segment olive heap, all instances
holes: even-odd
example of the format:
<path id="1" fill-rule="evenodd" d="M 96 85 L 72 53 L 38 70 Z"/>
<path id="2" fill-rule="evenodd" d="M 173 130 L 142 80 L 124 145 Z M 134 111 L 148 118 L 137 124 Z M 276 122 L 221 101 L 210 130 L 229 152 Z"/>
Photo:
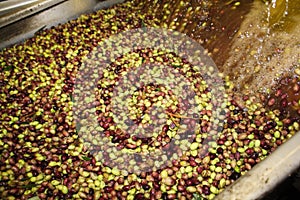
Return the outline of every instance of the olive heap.
<path id="1" fill-rule="evenodd" d="M 194 76 L 190 63 L 171 53 L 150 49 L 141 49 L 119 58 L 106 69 L 95 88 L 96 99 L 88 106 L 95 106 L 97 119 L 103 133 L 103 141 L 114 143 L 119 151 L 123 150 L 134 157 L 143 151 L 153 151 L 157 148 L 172 148 L 170 159 L 162 157 L 162 162 L 172 162 L 158 168 L 154 162 L 153 168 L 134 173 L 118 169 L 105 161 L 110 160 L 118 165 L 126 160 L 117 160 L 115 151 L 104 153 L 102 159 L 93 155 L 99 146 L 106 148 L 106 143 L 96 143 L 90 148 L 84 142 L 93 139 L 97 131 L 80 130 L 74 119 L 72 107 L 74 100 L 73 92 L 77 73 L 85 57 L 104 39 L 126 30 L 148 26 L 158 27 L 159 20 L 149 13 L 144 14 L 140 12 L 141 8 L 130 1 L 110 8 L 82 16 L 65 24 L 38 32 L 35 37 L 0 51 L 0 104 L 1 108 L 0 139 L 0 199 L 183 199 L 211 199 L 265 158 L 299 130 L 299 118 L 273 105 L 289 105 L 288 101 L 281 101 L 288 97 L 287 92 L 279 88 L 273 97 L 265 97 L 266 105 L 256 100 L 263 97 L 244 96 L 242 100 L 245 106 L 241 106 L 236 102 L 234 85 L 229 81 L 229 77 L 224 76 L 225 94 L 220 117 L 222 125 L 210 131 L 210 118 L 212 114 L 209 85 L 199 76 Z M 180 110 L 185 109 L 181 105 L 189 106 L 188 102 L 176 97 L 170 89 L 161 84 L 146 84 L 126 96 L 122 90 L 119 94 L 128 102 L 128 115 L 120 116 L 113 116 L 112 101 L 120 102 L 112 90 L 124 72 L 129 73 L 140 60 L 172 67 L 192 81 L 198 110 L 190 116 L 181 115 Z M 184 137 L 184 133 L 177 133 L 183 121 L 197 128 L 190 141 L 188 149 L 184 149 L 185 145 L 175 142 L 173 147 L 169 141 Z M 162 122 L 158 125 L 153 123 L 156 119 L 149 117 L 149 108 L 151 104 L 160 105 L 166 112 L 161 118 Z M 135 124 L 139 124 L 150 130 L 148 137 L 128 134 L 124 129 L 130 132 L 131 122 L 125 119 L 131 119 Z M 299 92 L 299 79 L 295 78 L 285 80 L 295 91 Z M 299 111 L 298 95 L 291 102 Z M 127 165 L 142 168 L 131 159 Z M 162 128 L 155 134 L 151 133 L 153 126 Z M 120 126 L 118 119 L 126 121 Z M 130 81 L 134 82 L 136 77 L 132 77 Z"/>

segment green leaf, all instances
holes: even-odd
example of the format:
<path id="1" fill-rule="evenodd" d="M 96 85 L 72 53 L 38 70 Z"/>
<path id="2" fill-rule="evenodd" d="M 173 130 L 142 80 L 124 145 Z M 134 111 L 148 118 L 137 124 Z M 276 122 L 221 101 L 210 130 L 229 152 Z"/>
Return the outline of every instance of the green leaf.
<path id="1" fill-rule="evenodd" d="M 184 66 L 178 65 L 171 65 L 175 68 L 182 68 Z"/>
<path id="2" fill-rule="evenodd" d="M 13 67 L 14 66 L 8 66 L 3 69 L 5 71 L 10 71 Z"/>
<path id="3" fill-rule="evenodd" d="M 146 60 L 143 56 L 142 58 L 142 62 L 143 64 Z"/>
<path id="4" fill-rule="evenodd" d="M 70 99 L 73 103 L 74 101 L 74 99 L 72 93 L 70 93 Z"/>
<path id="5" fill-rule="evenodd" d="M 92 159 L 90 157 L 82 156 L 82 159 L 86 161 L 90 161 Z"/>
<path id="6" fill-rule="evenodd" d="M 26 181 L 30 179 L 27 177 L 22 178 L 20 181 Z"/>
<path id="7" fill-rule="evenodd" d="M 145 32 L 147 27 L 145 23 L 144 22 L 143 20 L 141 24 L 141 29 Z"/>
<path id="8" fill-rule="evenodd" d="M 141 22 L 142 28 L 143 28 L 147 27 L 144 21 Z"/>
<path id="9" fill-rule="evenodd" d="M 79 132 L 81 128 L 81 124 L 80 123 L 76 123 L 76 132 L 78 133 Z"/>
<path id="10" fill-rule="evenodd" d="M 203 198 L 199 195 L 201 194 L 195 193 L 193 195 L 193 200 L 203 200 Z"/>

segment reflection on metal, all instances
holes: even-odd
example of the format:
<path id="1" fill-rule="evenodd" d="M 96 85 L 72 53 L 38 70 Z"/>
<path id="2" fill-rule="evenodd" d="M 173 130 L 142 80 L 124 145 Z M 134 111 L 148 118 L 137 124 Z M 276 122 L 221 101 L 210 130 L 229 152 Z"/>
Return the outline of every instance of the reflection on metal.
<path id="1" fill-rule="evenodd" d="M 48 8 L 52 6 L 62 2 L 66 0 L 28 0 L 26 1 L 14 0 L 12 1 L 5 1 L 0 3 L 0 28 L 17 21 L 21 19 Z"/>
<path id="2" fill-rule="evenodd" d="M 64 23 L 79 16 L 80 14 L 93 12 L 93 11 L 109 7 L 115 4 L 124 2 L 124 0 L 108 0 L 106 1 L 96 0 L 44 0 L 42 5 L 40 4 L 35 8 L 41 11 L 33 10 L 26 19 L 22 14 L 21 21 L 19 15 L 14 15 L 9 18 L 11 19 L 3 20 L 0 16 L 0 49 L 22 41 L 33 36 L 35 32 L 43 28 L 49 28 L 56 25 L 60 23 Z M 1 22 L 4 22 L 9 25 L 1 26 Z M 41 6 L 44 9 L 40 9 Z"/>
<path id="3" fill-rule="evenodd" d="M 19 9 L 25 7 L 23 6 L 28 6 L 28 5 L 36 2 L 39 0 L 29 0 L 25 1 L 17 0 L 12 0 L 8 1 L 0 2 L 0 16 L 1 16 L 10 12 L 12 12 L 16 9 Z"/>

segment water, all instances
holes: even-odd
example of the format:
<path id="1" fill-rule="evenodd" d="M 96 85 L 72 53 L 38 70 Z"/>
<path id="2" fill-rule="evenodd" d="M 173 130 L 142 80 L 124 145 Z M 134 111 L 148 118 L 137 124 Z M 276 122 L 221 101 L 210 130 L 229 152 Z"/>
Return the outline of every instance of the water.
<path id="1" fill-rule="evenodd" d="M 254 94 L 259 92 L 265 94 L 270 94 L 280 78 L 289 75 L 294 75 L 294 70 L 299 66 L 300 58 L 300 0 L 288 1 L 290 0 L 275 0 L 269 1 L 265 0 L 223 1 L 194 1 L 188 2 L 177 0 L 172 2 L 161 0 L 142 2 L 145 12 L 150 11 L 161 20 L 159 26 L 179 31 L 184 33 L 196 40 L 206 48 L 207 48 L 218 67 L 224 74 L 229 76 L 237 88 L 237 93 L 244 94 Z"/>

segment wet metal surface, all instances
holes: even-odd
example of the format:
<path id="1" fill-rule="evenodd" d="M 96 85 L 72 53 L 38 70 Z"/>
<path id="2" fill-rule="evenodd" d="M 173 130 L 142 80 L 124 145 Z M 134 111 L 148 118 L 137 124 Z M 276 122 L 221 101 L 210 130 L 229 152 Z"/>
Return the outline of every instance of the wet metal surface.
<path id="1" fill-rule="evenodd" d="M 29 0 L 25 1 L 17 0 L 12 0 L 8 1 L 0 1 L 0 16 L 6 15 L 10 13 L 17 9 L 20 9 L 30 5 L 31 4 L 35 3 L 39 0 Z"/>
<path id="2" fill-rule="evenodd" d="M 0 2 L 0 28 L 8 25 L 19 20 L 29 16 L 58 4 L 67 0 L 29 0 L 25 1 L 17 0 L 10 0 L 8 1 Z"/>

